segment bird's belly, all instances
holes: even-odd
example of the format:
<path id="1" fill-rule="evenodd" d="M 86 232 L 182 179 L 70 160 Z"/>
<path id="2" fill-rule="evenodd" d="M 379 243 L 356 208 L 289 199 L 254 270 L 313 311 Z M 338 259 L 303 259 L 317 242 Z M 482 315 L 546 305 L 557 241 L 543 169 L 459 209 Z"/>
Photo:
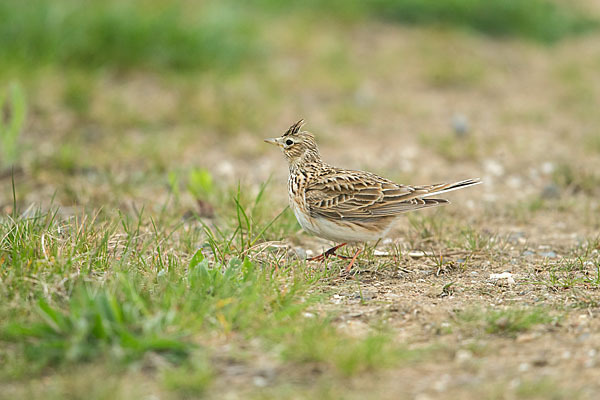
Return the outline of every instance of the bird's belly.
<path id="1" fill-rule="evenodd" d="M 314 218 L 304 211 L 295 203 L 291 201 L 291 207 L 299 223 L 304 230 L 316 236 L 336 242 L 359 242 L 374 241 L 379 239 L 385 235 L 387 229 L 383 232 L 379 230 L 376 231 L 368 229 L 348 221 L 335 221 L 320 217 Z"/>
<path id="2" fill-rule="evenodd" d="M 351 222 L 343 221 L 335 221 L 324 218 L 314 218 L 313 223 L 314 229 L 317 236 L 337 242 L 361 242 L 374 241 L 380 239 L 386 232 L 371 230 Z"/>

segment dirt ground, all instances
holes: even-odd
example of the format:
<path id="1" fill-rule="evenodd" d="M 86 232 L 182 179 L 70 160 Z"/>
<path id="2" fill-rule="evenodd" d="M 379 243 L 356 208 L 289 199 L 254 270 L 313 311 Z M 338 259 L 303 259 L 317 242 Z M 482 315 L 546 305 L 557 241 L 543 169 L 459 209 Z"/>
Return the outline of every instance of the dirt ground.
<path id="1" fill-rule="evenodd" d="M 595 398 L 600 384 L 598 298 L 598 283 L 581 283 L 583 275 L 597 280 L 598 241 L 592 242 L 590 251 L 595 262 L 574 270 L 562 270 L 559 266 L 582 250 L 582 238 L 568 229 L 558 229 L 550 222 L 545 233 L 537 223 L 532 227 L 496 226 L 490 244 L 480 250 L 469 251 L 445 247 L 439 251 L 419 251 L 401 239 L 386 242 L 378 253 L 359 260 L 358 267 L 349 275 L 342 274 L 323 289 L 328 298 L 310 312 L 336 315 L 334 322 L 340 332 L 362 338 L 383 320 L 397 341 L 411 349 L 425 349 L 419 360 L 404 367 L 352 378 L 344 398 L 478 399 L 483 398 Z M 534 324 L 523 330 L 511 331 L 513 321 L 510 312 L 492 322 L 486 321 L 485 312 L 522 309 L 540 310 L 548 319 L 541 324 Z M 319 371 L 291 371 L 266 368 L 269 383 L 301 382 L 310 387 L 313 379 L 318 383 Z M 239 384 L 252 386 L 256 376 L 249 373 Z M 343 269 L 347 261 L 334 261 L 329 267 Z M 225 398 L 241 398 L 238 386 Z M 562 279 L 558 283 L 549 277 L 558 269 Z M 405 250 L 401 256 L 391 254 L 401 249 Z M 430 350 L 436 356 L 427 357 Z"/>

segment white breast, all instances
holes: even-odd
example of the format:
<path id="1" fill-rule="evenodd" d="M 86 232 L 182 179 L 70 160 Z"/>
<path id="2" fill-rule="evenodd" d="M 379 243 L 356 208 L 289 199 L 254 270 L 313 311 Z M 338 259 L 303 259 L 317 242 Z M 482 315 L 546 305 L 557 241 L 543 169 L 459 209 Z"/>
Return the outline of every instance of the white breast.
<path id="1" fill-rule="evenodd" d="M 297 220 L 303 229 L 311 233 L 318 235 L 318 233 L 315 228 L 310 218 L 307 214 L 302 212 L 300 208 L 296 203 L 296 202 L 290 199 L 290 206 L 293 211 L 295 215 Z"/>

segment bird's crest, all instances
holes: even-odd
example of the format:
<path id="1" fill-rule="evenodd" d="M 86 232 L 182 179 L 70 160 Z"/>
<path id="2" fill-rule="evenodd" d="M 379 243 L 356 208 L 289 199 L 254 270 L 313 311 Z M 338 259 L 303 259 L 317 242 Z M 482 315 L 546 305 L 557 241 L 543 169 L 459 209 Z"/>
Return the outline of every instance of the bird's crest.
<path id="1" fill-rule="evenodd" d="M 301 119 L 288 128 L 288 129 L 282 136 L 294 135 L 297 134 L 305 123 L 304 119 Z"/>

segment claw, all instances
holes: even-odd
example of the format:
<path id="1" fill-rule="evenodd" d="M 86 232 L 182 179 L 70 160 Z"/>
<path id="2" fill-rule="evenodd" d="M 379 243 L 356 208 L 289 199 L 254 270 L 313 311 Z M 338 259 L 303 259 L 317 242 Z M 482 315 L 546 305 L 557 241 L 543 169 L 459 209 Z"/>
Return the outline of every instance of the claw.
<path id="1" fill-rule="evenodd" d="M 309 261 L 322 261 L 326 259 L 331 256 L 335 256 L 342 259 L 349 259 L 349 257 L 338 255 L 336 254 L 336 250 L 346 245 L 348 243 L 343 243 L 341 244 L 333 247 L 329 249 L 321 254 L 317 256 L 306 259 Z"/>

